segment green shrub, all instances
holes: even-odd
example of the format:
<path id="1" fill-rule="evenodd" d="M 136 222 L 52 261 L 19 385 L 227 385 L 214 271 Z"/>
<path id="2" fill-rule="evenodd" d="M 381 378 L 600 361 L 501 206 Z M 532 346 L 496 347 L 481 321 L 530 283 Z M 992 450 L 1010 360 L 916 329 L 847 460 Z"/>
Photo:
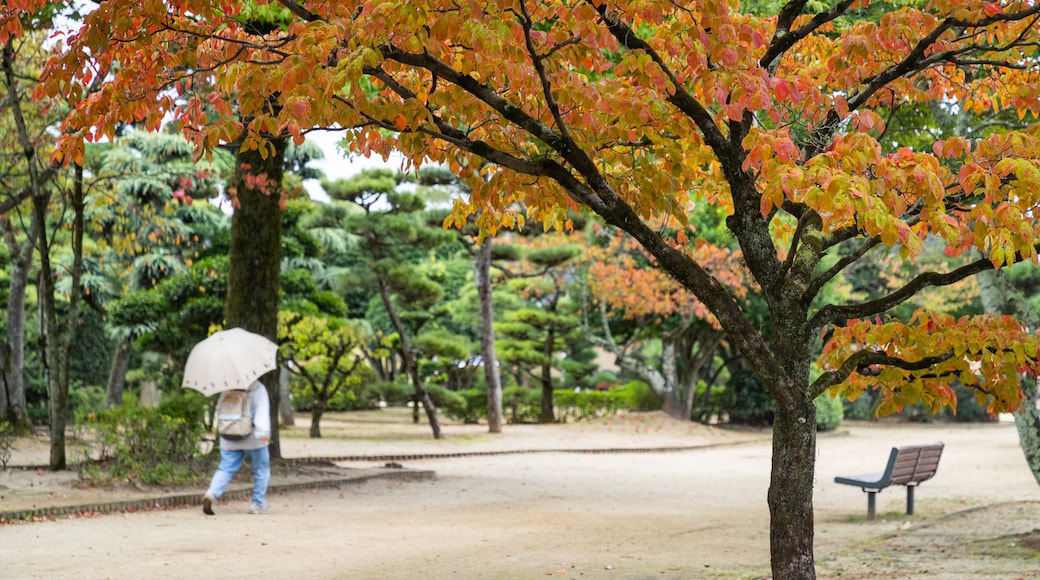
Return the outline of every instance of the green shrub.
<path id="1" fill-rule="evenodd" d="M 467 402 L 465 398 L 457 393 L 440 386 L 432 385 L 428 385 L 426 388 L 428 394 L 435 407 L 439 410 L 443 411 L 445 415 L 452 417 L 464 417 L 467 412 Z"/>
<path id="2" fill-rule="evenodd" d="M 872 420 L 876 419 L 877 398 L 875 393 L 869 391 L 861 394 L 853 401 L 845 400 L 843 403 L 845 417 L 857 420 Z"/>
<path id="3" fill-rule="evenodd" d="M 472 388 L 451 393 L 461 401 L 461 405 L 457 401 L 444 408 L 434 400 L 439 409 L 443 410 L 446 416 L 457 421 L 469 424 L 479 423 L 480 419 L 486 417 L 487 411 L 487 391 L 482 388 Z"/>
<path id="4" fill-rule="evenodd" d="M 709 387 L 705 381 L 701 380 L 696 383 L 691 419 L 701 422 L 707 422 L 714 416 L 718 416 L 723 410 L 723 399 L 726 388 L 721 385 L 714 385 Z M 707 403 L 705 403 L 705 390 L 711 388 L 708 398 Z"/>
<path id="5" fill-rule="evenodd" d="M 205 398 L 173 397 L 171 403 L 156 409 L 132 405 L 125 405 L 80 417 L 80 440 L 84 442 L 83 454 L 88 458 L 95 457 L 97 462 L 87 461 L 82 464 L 81 477 L 94 480 L 123 481 L 131 480 L 143 483 L 180 485 L 199 483 L 209 470 L 211 462 L 199 457 L 199 444 L 206 430 L 200 418 L 204 415 Z"/>
<path id="6" fill-rule="evenodd" d="M 616 393 L 621 400 L 621 408 L 636 411 L 651 411 L 660 410 L 662 406 L 661 400 L 652 390 L 646 382 L 635 380 L 618 387 L 612 388 L 611 391 Z"/>
<path id="7" fill-rule="evenodd" d="M 732 374 L 722 395 L 722 410 L 728 416 L 731 423 L 759 426 L 766 426 L 772 424 L 775 411 L 775 404 L 769 394 L 753 372 L 749 370 L 739 370 Z"/>
<path id="8" fill-rule="evenodd" d="M 210 399 L 201 393 L 190 389 L 180 388 L 164 392 L 157 410 L 162 416 L 180 418 L 191 424 L 200 425 L 204 431 L 208 412 L 211 403 Z M 126 398 L 124 405 L 136 402 L 136 398 Z"/>
<path id="9" fill-rule="evenodd" d="M 605 371 L 599 371 L 585 377 L 580 381 L 582 385 L 592 388 L 596 388 L 597 385 L 605 386 L 608 388 L 619 386 L 623 383 L 618 377 L 616 373 Z"/>
<path id="10" fill-rule="evenodd" d="M 618 410 L 627 407 L 625 394 L 620 389 L 607 391 L 562 389 L 554 391 L 554 402 L 557 408 L 557 421 L 564 422 L 570 419 L 580 421 L 613 414 Z"/>
<path id="11" fill-rule="evenodd" d="M 510 423 L 536 423 L 540 415 L 541 397 L 541 390 L 516 386 L 503 389 L 503 409 L 508 418 Z"/>
<path id="12" fill-rule="evenodd" d="M 371 409 L 378 408 L 380 400 L 391 406 L 403 405 L 412 400 L 414 396 L 414 390 L 411 384 L 404 382 L 377 382 L 366 386 L 362 389 L 361 394 L 358 398 L 358 408 L 366 408 Z"/>
<path id="13" fill-rule="evenodd" d="M 965 386 L 958 381 L 952 387 L 957 397 L 957 405 L 956 412 L 949 408 L 944 408 L 943 413 L 946 418 L 958 422 L 992 422 L 997 420 L 997 417 L 991 416 L 984 406 L 979 403 L 974 389 Z"/>
<path id="14" fill-rule="evenodd" d="M 70 415 L 74 417 L 85 416 L 92 413 L 96 413 L 104 409 L 107 396 L 105 389 L 97 386 L 75 386 L 69 389 L 68 398 L 68 403 Z"/>
<path id="15" fill-rule="evenodd" d="M 998 419 L 988 413 L 984 405 L 980 405 L 975 394 L 975 390 L 956 382 L 952 386 L 957 398 L 957 407 L 956 412 L 949 408 L 943 408 L 940 412 L 932 414 L 924 403 L 909 405 L 894 415 L 909 421 L 928 423 L 938 421 L 977 422 L 990 422 Z M 870 420 L 876 419 L 875 411 L 877 407 L 879 395 L 876 391 L 868 391 L 859 396 L 855 402 L 845 402 L 845 416 L 853 419 Z"/>
<path id="16" fill-rule="evenodd" d="M 828 393 L 824 393 L 813 400 L 816 411 L 817 431 L 828 431 L 837 429 L 841 425 L 844 415 L 844 409 L 841 397 L 833 397 Z"/>

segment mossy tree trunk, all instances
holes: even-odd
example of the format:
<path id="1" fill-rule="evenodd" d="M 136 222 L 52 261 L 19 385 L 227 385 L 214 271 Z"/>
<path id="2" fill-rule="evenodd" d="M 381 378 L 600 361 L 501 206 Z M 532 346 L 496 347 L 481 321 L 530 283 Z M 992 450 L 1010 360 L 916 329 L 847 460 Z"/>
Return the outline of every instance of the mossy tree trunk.
<path id="1" fill-rule="evenodd" d="M 0 420 L 10 423 L 17 434 L 29 434 L 31 430 L 31 422 L 28 413 L 25 385 L 25 349 L 26 293 L 29 283 L 28 277 L 32 261 L 34 231 L 30 231 L 27 240 L 19 240 L 6 218 L 2 229 L 11 258 L 7 268 L 9 277 L 6 340 L 2 350 L 2 377 L 0 377 Z"/>
<path id="2" fill-rule="evenodd" d="M 284 169 L 284 155 L 287 143 L 283 138 L 269 141 L 266 156 L 257 150 L 239 151 L 233 178 L 233 185 L 236 202 L 231 222 L 231 236 L 225 316 L 227 328 L 238 327 L 265 336 L 277 343 L 277 322 L 281 252 L 281 186 Z M 261 379 L 269 394 L 272 432 L 270 447 L 271 457 L 281 457 L 278 419 L 280 395 L 278 373 L 270 372 Z"/>
<path id="3" fill-rule="evenodd" d="M 1012 286 L 1003 270 L 983 272 L 977 275 L 982 302 L 985 310 L 992 313 L 1008 314 L 1027 324 L 1034 330 L 1040 327 L 1040 314 L 1032 307 L 1024 296 Z M 1022 405 L 1014 414 L 1014 420 L 1019 436 L 1020 444 L 1030 469 L 1040 485 L 1040 412 L 1037 407 L 1040 397 L 1036 380 L 1023 376 L 1021 380 L 1023 395 Z"/>

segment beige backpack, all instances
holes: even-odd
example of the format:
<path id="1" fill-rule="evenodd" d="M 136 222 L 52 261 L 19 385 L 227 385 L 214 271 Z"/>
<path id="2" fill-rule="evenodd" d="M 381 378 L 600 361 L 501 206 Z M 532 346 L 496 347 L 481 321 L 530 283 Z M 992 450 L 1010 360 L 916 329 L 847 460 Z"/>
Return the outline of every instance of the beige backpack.
<path id="1" fill-rule="evenodd" d="M 227 440 L 241 440 L 246 438 L 251 434 L 253 427 L 248 394 L 247 390 L 230 390 L 222 393 L 218 399 L 216 413 L 216 425 L 218 434 Z"/>

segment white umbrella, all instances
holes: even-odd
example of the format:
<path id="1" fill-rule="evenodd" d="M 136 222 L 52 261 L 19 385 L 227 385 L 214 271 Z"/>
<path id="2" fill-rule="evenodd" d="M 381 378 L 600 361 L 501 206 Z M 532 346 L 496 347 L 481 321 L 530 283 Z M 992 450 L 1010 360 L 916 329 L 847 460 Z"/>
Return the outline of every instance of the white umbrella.
<path id="1" fill-rule="evenodd" d="M 234 328 L 217 332 L 197 344 L 190 353 L 185 368 L 182 386 L 199 391 L 208 396 L 228 390 L 246 389 L 262 375 L 276 368 L 277 345 L 265 337 L 239 328 Z"/>

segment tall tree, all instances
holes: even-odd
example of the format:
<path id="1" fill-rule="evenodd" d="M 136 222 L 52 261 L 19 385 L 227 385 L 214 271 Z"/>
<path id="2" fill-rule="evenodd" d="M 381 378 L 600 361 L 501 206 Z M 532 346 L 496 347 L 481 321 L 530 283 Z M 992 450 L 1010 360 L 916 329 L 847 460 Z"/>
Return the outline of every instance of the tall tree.
<path id="1" fill-rule="evenodd" d="M 38 148 L 47 153 L 54 144 L 53 128 L 60 122 L 62 107 L 56 102 L 30 102 L 29 94 L 47 55 L 40 31 L 18 38 L 11 38 L 3 45 L 4 143 L 3 167 L 1 176 L 3 201 L 0 205 L 0 227 L 9 255 L 5 339 L 0 346 L 0 420 L 8 421 L 15 429 L 27 433 L 30 427 L 25 384 L 26 299 L 33 268 L 37 237 L 36 224 L 27 201 L 35 192 L 51 187 L 51 181 L 58 176 L 58 165 L 48 163 L 35 154 Z"/>
<path id="2" fill-rule="evenodd" d="M 41 154 L 49 150 L 52 142 L 45 132 L 38 132 L 30 124 L 22 104 L 31 87 L 27 87 L 15 70 L 16 45 L 32 45 L 10 36 L 4 41 L 2 63 L 5 86 L 17 141 L 25 158 L 26 178 L 32 206 L 30 232 L 39 261 L 37 277 L 37 297 L 40 308 L 40 348 L 47 391 L 50 444 L 49 468 L 53 470 L 65 469 L 67 462 L 65 448 L 65 429 L 67 424 L 69 380 L 72 343 L 75 335 L 80 301 L 84 220 L 84 192 L 82 163 L 76 163 L 67 203 L 73 214 L 69 224 L 73 258 L 69 274 L 71 280 L 67 314 L 64 325 L 59 325 L 55 269 L 52 265 L 52 245 L 58 235 L 50 216 L 51 202 L 56 190 Z M 67 225 L 59 218 L 59 225 Z"/>
<path id="3" fill-rule="evenodd" d="M 481 348 L 481 355 L 488 400 L 487 417 L 488 429 L 490 433 L 501 433 L 504 420 L 503 412 L 501 376 L 499 372 L 493 320 L 494 314 L 491 271 L 493 256 L 493 238 L 484 238 L 474 254 L 474 280 L 478 291 L 479 319 L 478 323 Z"/>
<path id="4" fill-rule="evenodd" d="M 452 240 L 453 234 L 429 227 L 420 217 L 426 203 L 418 194 L 398 191 L 399 179 L 388 170 L 367 170 L 350 179 L 325 184 L 325 188 L 333 199 L 350 202 L 362 211 L 345 216 L 344 227 L 361 240 L 360 247 L 365 260 L 364 269 L 395 332 L 397 349 L 403 363 L 405 373 L 411 381 L 416 403 L 422 406 L 435 439 L 441 437 L 441 429 L 434 404 L 419 373 L 418 361 L 419 353 L 413 344 L 418 331 L 430 318 L 429 307 L 440 299 L 443 289 L 411 265 L 408 256 L 420 255 Z M 355 273 L 362 280 L 367 277 L 360 271 Z"/>
<path id="5" fill-rule="evenodd" d="M 213 106 L 224 95 L 251 95 L 239 101 L 242 117 L 255 116 L 253 138 L 299 136 L 308 127 L 349 127 L 353 151 L 386 155 L 394 146 L 411 160 L 442 162 L 466 179 L 473 194 L 456 204 L 456 225 L 477 211 L 480 226 L 490 231 L 517 223 L 517 202 L 535 221 L 563 227 L 566 211 L 584 205 L 635 238 L 669 274 L 705 304 L 777 403 L 769 493 L 771 565 L 777 579 L 814 578 L 812 497 L 816 430 L 813 398 L 832 387 L 852 396 L 868 388 L 882 389 L 886 411 L 920 400 L 936 408 L 955 400 L 944 379 L 954 373 L 985 395 L 992 410 L 1015 408 L 1021 403 L 1018 370 L 1036 373 L 1037 336 L 1009 317 L 986 315 L 956 319 L 920 310 L 907 322 L 889 321 L 883 315 L 926 287 L 952 285 L 979 272 L 1035 258 L 1040 225 L 1029 219 L 1040 200 L 1040 128 L 1017 130 L 978 138 L 952 137 L 925 149 L 883 147 L 877 136 L 889 111 L 903 104 L 956 102 L 974 112 L 1009 107 L 1034 121 L 1040 110 L 1040 72 L 1034 60 L 1040 37 L 1040 4 L 1024 1 L 935 0 L 926 4 L 861 0 L 767 2 L 757 14 L 743 13 L 735 0 L 618 2 L 516 1 L 500 3 L 280 1 L 293 20 L 285 29 L 257 37 L 243 30 L 237 3 L 199 1 L 188 4 L 105 2 L 89 15 L 61 57 L 53 61 L 42 94 L 81 91 L 79 80 L 112 74 L 104 91 L 89 97 L 67 120 L 73 134 L 62 143 L 65 158 L 78 159 L 83 137 L 109 136 L 120 121 L 136 117 L 156 126 L 170 109 L 203 150 L 239 134 L 230 116 L 208 117 L 197 95 L 179 99 L 166 92 L 186 69 L 219 72 Z M 770 313 L 769 333 L 754 325 L 730 290 L 681 249 L 691 237 L 683 228 L 692 202 L 720 205 Z M 878 246 L 897 247 L 907 261 L 916 256 L 928 234 L 938 235 L 961 262 L 951 270 L 923 270 L 903 287 L 877 300 L 816 305 L 816 296 L 843 270 Z M 672 240 L 650 225 L 665 215 L 679 231 Z M 822 375 L 810 382 L 810 367 L 822 340 Z M 45 0 L 18 0 L 4 14 L 38 6 Z M 20 31 L 18 20 L 7 18 L 2 35 Z M 982 260 L 965 255 L 971 247 L 983 252 Z M 824 256 L 840 255 L 826 268 Z"/>
<path id="6" fill-rule="evenodd" d="M 514 365 L 535 380 L 541 390 L 540 423 L 555 423 L 553 392 L 558 382 L 552 374 L 557 371 L 566 376 L 567 370 L 578 371 L 583 370 L 567 358 L 569 347 L 582 332 L 578 314 L 579 304 L 569 293 L 575 260 L 582 254 L 582 248 L 564 236 L 539 236 L 525 243 L 528 247 L 520 264 L 527 264 L 510 284 L 530 301 L 527 307 L 506 313 L 504 320 L 495 327 L 504 337 L 501 346 L 501 359 Z"/>

